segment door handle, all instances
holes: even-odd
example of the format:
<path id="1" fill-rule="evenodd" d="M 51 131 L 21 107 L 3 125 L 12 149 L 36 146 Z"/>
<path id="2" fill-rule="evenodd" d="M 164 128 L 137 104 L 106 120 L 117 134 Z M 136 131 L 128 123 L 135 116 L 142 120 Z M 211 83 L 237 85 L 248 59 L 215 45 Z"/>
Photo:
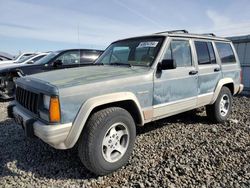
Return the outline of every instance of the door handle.
<path id="1" fill-rule="evenodd" d="M 193 70 L 189 72 L 189 75 L 194 75 L 198 73 L 198 71 L 197 70 Z"/>
<path id="2" fill-rule="evenodd" d="M 220 70 L 220 68 L 216 68 L 215 67 L 214 72 L 219 72 Z"/>

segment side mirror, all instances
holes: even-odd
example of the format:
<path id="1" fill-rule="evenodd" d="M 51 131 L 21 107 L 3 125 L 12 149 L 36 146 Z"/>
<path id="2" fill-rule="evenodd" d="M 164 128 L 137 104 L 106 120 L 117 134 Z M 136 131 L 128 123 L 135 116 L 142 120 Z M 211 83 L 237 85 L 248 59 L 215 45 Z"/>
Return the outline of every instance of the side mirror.
<path id="1" fill-rule="evenodd" d="M 52 63 L 52 66 L 56 67 L 61 66 L 63 65 L 62 60 L 59 59 L 55 61 Z"/>
<path id="2" fill-rule="evenodd" d="M 34 64 L 34 61 L 32 60 L 28 62 L 26 63 L 28 64 Z"/>
<path id="3" fill-rule="evenodd" d="M 166 59 L 162 60 L 162 62 L 159 62 L 157 68 L 159 70 L 165 70 L 172 69 L 176 69 L 177 65 L 176 67 L 176 61 L 175 63 L 174 59 Z"/>

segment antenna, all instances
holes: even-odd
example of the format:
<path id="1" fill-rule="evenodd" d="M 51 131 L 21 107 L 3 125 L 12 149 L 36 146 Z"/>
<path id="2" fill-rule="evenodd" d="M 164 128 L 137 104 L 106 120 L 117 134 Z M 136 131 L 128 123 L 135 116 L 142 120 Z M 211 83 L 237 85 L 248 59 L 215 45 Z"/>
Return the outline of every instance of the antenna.
<path id="1" fill-rule="evenodd" d="M 79 54 L 79 64 L 78 65 L 80 66 L 81 59 L 80 55 L 81 53 L 80 49 L 80 45 L 79 32 L 79 23 L 77 23 L 77 39 Z"/>
<path id="2" fill-rule="evenodd" d="M 77 44 L 79 49 L 80 49 L 80 45 L 79 32 L 79 23 L 77 23 Z"/>

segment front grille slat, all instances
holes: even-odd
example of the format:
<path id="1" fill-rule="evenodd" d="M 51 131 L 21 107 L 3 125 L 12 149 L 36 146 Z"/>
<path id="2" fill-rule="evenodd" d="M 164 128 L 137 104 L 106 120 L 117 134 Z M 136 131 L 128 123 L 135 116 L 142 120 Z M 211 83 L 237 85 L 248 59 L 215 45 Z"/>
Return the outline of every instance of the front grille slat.
<path id="1" fill-rule="evenodd" d="M 17 87 L 16 92 L 16 98 L 18 101 L 19 93 L 19 89 Z"/>
<path id="2" fill-rule="evenodd" d="M 29 93 L 26 89 L 25 92 L 25 100 L 24 104 L 26 108 L 28 108 L 28 104 L 27 106 L 28 100 L 28 95 Z"/>
<path id="3" fill-rule="evenodd" d="M 24 96 L 23 98 L 24 94 L 24 90 L 21 90 L 21 100 L 20 101 L 23 106 L 23 100 Z"/>
<path id="4" fill-rule="evenodd" d="M 25 108 L 25 92 L 26 94 L 25 90 L 23 90 L 22 99 L 22 104 Z"/>
<path id="5" fill-rule="evenodd" d="M 34 113 L 37 114 L 38 110 L 37 111 L 38 105 L 38 94 L 27 90 L 20 87 L 17 87 L 16 92 L 16 101 L 25 108 Z"/>
<path id="6" fill-rule="evenodd" d="M 20 89 L 20 97 L 19 101 L 20 99 L 20 104 L 22 104 L 23 94 L 23 90 Z"/>
<path id="7" fill-rule="evenodd" d="M 33 111 L 33 105 L 32 107 L 33 101 L 33 93 L 31 93 L 29 102 L 30 110 Z"/>
<path id="8" fill-rule="evenodd" d="M 35 95 L 34 99 L 35 98 L 34 108 L 34 112 L 37 113 L 38 105 L 38 95 Z"/>

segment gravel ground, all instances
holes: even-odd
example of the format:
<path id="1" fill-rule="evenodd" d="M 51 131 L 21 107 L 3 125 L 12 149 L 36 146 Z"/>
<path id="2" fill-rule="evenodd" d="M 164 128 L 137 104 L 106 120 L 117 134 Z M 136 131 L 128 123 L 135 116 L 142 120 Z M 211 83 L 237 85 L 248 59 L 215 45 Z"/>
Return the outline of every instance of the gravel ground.
<path id="1" fill-rule="evenodd" d="M 143 127 L 137 128 L 138 135 L 133 154 L 129 161 L 128 165 L 120 170 L 108 176 L 98 177 L 87 171 L 82 165 L 77 155 L 77 151 L 75 149 L 64 151 L 54 149 L 37 139 L 27 140 L 24 136 L 22 129 L 11 120 L 6 118 L 6 109 L 7 103 L 0 103 L 0 187 L 48 187 L 59 187 L 63 186 L 68 187 L 122 187 L 222 187 L 250 187 L 250 98 L 244 97 L 235 97 L 234 100 L 232 116 L 229 121 L 224 124 L 210 124 L 207 119 L 203 111 L 186 113 L 149 124 Z"/>

